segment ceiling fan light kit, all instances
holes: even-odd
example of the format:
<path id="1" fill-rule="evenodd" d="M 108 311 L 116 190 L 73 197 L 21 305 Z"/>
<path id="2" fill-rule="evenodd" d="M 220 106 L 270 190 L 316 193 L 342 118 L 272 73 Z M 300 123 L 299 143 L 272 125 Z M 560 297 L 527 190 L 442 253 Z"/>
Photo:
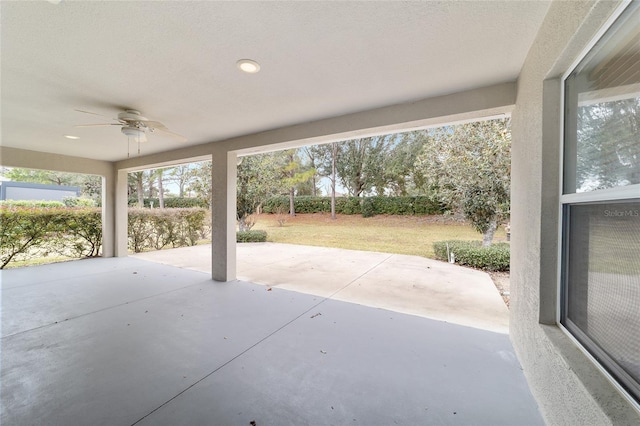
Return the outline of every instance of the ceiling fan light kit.
<path id="1" fill-rule="evenodd" d="M 145 134 L 144 130 L 140 128 L 128 126 L 124 126 L 120 129 L 122 133 L 129 137 L 140 138 Z"/>

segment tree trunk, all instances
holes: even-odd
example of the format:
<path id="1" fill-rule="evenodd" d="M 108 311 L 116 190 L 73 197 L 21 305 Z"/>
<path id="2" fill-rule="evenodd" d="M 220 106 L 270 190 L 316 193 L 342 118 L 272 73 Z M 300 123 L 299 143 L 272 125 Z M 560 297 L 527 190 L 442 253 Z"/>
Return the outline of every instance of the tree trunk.
<path id="1" fill-rule="evenodd" d="M 332 145 L 332 160 L 331 158 L 332 163 L 331 180 L 331 219 L 336 220 L 336 161 L 338 145 L 334 142 Z"/>
<path id="2" fill-rule="evenodd" d="M 158 178 L 158 190 L 159 204 L 159 208 L 164 209 L 165 205 L 164 204 L 163 181 L 163 171 L 164 170 L 160 169 L 157 176 Z"/>
<path id="3" fill-rule="evenodd" d="M 295 216 L 295 202 L 294 204 L 295 188 L 293 187 L 291 187 L 289 191 L 289 213 L 291 217 Z"/>
<path id="4" fill-rule="evenodd" d="M 184 196 L 185 181 L 181 179 L 179 183 L 179 198 L 183 198 Z"/>
<path id="5" fill-rule="evenodd" d="M 154 197 L 155 189 L 154 183 L 155 179 L 154 170 L 149 170 L 148 173 L 148 195 L 149 199 Z"/>
<path id="6" fill-rule="evenodd" d="M 144 205 L 144 199 L 143 178 L 143 172 L 136 172 L 136 189 L 138 201 L 138 207 L 143 209 Z"/>
<path id="7" fill-rule="evenodd" d="M 495 219 L 490 222 L 489 227 L 485 233 L 483 235 L 483 244 L 482 242 L 483 247 L 487 247 L 491 245 L 492 243 L 493 238 L 497 228 L 497 222 Z"/>

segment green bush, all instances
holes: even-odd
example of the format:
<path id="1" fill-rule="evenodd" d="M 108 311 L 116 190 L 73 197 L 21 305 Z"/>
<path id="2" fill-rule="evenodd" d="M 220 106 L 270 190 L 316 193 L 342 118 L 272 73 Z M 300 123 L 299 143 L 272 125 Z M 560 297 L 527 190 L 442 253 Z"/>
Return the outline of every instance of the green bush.
<path id="1" fill-rule="evenodd" d="M 173 247 L 191 246 L 196 245 L 198 241 L 205 232 L 207 213 L 206 209 L 196 208 L 148 209 L 129 208 L 128 217 L 128 227 L 129 249 L 137 253 L 149 249 L 161 249 L 169 245 Z"/>
<path id="2" fill-rule="evenodd" d="M 250 230 L 248 231 L 240 231 L 236 233 L 237 239 L 236 241 L 240 243 L 249 242 L 266 242 L 267 238 L 267 232 L 262 230 Z"/>
<path id="3" fill-rule="evenodd" d="M 364 198 L 361 207 L 361 213 L 364 218 L 372 217 L 376 214 L 375 211 L 375 207 L 373 198 Z"/>
<path id="4" fill-rule="evenodd" d="M 58 201 L 30 200 L 2 200 L 0 203 L 0 207 L 5 207 L 28 208 L 58 208 L 65 207 L 65 203 Z"/>
<path id="5" fill-rule="evenodd" d="M 447 209 L 435 196 L 406 196 L 400 197 L 382 196 L 364 197 L 336 197 L 336 213 L 349 215 L 354 214 L 361 214 L 365 217 L 383 214 L 394 215 L 426 215 L 441 214 Z M 299 196 L 294 198 L 295 213 L 329 213 L 331 209 L 331 201 L 330 197 Z M 263 205 L 263 213 L 276 213 L 280 209 L 289 210 L 289 198 L 286 196 L 270 197 Z"/>
<path id="6" fill-rule="evenodd" d="M 102 243 L 102 213 L 100 208 L 78 208 L 76 209 L 65 209 L 60 211 L 57 219 L 62 228 L 58 230 L 57 240 L 55 243 L 56 247 L 72 250 L 74 256 L 79 258 L 99 256 Z"/>
<path id="7" fill-rule="evenodd" d="M 361 203 L 362 199 L 357 197 L 340 197 L 336 199 L 336 213 L 348 215 L 357 214 L 361 214 Z"/>
<path id="8" fill-rule="evenodd" d="M 4 203 L 0 209 L 0 226 L 2 230 L 0 241 L 0 269 L 5 268 L 11 261 L 24 260 L 45 256 L 51 252 L 57 252 L 64 256 L 74 256 L 79 257 L 98 256 L 102 242 L 101 211 L 95 208 L 64 208 L 56 204 L 37 202 L 27 208 L 25 203 Z M 42 205 L 54 207 L 42 207 Z"/>
<path id="9" fill-rule="evenodd" d="M 200 208 L 209 209 L 209 202 L 200 198 L 172 197 L 168 197 L 164 199 L 165 208 Z M 159 207 L 159 198 L 144 198 L 144 207 L 150 208 L 152 202 L 155 209 Z M 128 203 L 129 207 L 137 207 L 138 202 L 137 198 L 129 198 Z"/>
<path id="10" fill-rule="evenodd" d="M 89 198 L 73 197 L 63 197 L 63 204 L 67 207 L 95 207 L 96 205 L 95 201 Z"/>
<path id="11" fill-rule="evenodd" d="M 510 247 L 508 243 L 497 243 L 487 247 L 483 247 L 480 241 L 464 241 L 453 240 L 433 242 L 433 247 L 436 259 L 448 261 L 448 251 L 453 253 L 455 258 L 455 263 L 472 267 L 489 271 L 509 271 L 510 265 Z"/>
<path id="12" fill-rule="evenodd" d="M 4 268 L 11 262 L 42 257 L 54 252 L 67 257 L 99 257 L 102 243 L 102 216 L 100 208 L 67 208 L 60 202 L 37 202 L 13 202 L 0 204 L 0 269 Z M 207 210 L 196 208 L 186 209 L 176 208 L 174 209 L 129 209 L 128 225 L 129 239 L 129 247 L 137 253 L 146 249 L 160 249 L 167 246 L 178 247 L 195 244 L 207 231 Z"/>

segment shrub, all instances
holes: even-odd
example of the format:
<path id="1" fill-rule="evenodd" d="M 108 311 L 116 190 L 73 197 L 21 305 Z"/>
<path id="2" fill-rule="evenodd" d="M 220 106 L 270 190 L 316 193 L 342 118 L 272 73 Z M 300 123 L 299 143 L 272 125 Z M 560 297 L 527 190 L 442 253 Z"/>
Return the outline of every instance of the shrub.
<path id="1" fill-rule="evenodd" d="M 67 207 L 95 207 L 96 205 L 95 201 L 89 198 L 73 197 L 63 197 L 63 204 Z"/>
<path id="2" fill-rule="evenodd" d="M 448 261 L 448 251 L 454 253 L 456 263 L 480 269 L 491 271 L 508 271 L 510 267 L 510 247 L 508 243 L 498 243 L 487 247 L 483 247 L 480 241 L 461 241 L 454 240 L 450 241 L 439 241 L 433 243 L 435 257 L 440 260 Z"/>
<path id="3" fill-rule="evenodd" d="M 240 231 L 236 233 L 237 238 L 236 241 L 240 243 L 249 242 L 266 242 L 267 238 L 267 234 L 266 231 L 260 230 L 251 230 L 247 231 Z"/>
<path id="4" fill-rule="evenodd" d="M 3 230 L 0 234 L 0 269 L 4 268 L 13 260 L 17 260 L 18 256 L 25 254 L 43 244 L 46 235 L 55 232 L 56 225 L 52 218 L 56 215 L 53 210 L 40 208 L 10 207 L 4 205 L 0 211 L 0 226 Z"/>
<path id="5" fill-rule="evenodd" d="M 57 201 L 31 200 L 2 200 L 0 203 L 1 207 L 30 208 L 58 208 L 65 207 L 65 203 Z"/>
<path id="6" fill-rule="evenodd" d="M 32 259 L 45 256 L 51 252 L 56 252 L 64 256 L 81 257 L 90 257 L 99 256 L 102 243 L 102 217 L 100 208 L 65 208 L 62 202 L 13 202 L 0 204 L 0 269 L 4 268 L 12 261 Z M 138 252 L 151 248 L 159 249 L 169 245 L 176 247 L 196 244 L 200 237 L 207 232 L 206 223 L 208 210 L 194 208 L 192 209 L 129 209 L 128 225 L 129 245 L 133 251 Z"/>
<path id="7" fill-rule="evenodd" d="M 362 217 L 366 218 L 371 217 L 372 217 L 376 214 L 375 211 L 375 207 L 373 198 L 364 198 L 362 204 L 361 209 Z"/>
<path id="8" fill-rule="evenodd" d="M 5 268 L 10 262 L 21 259 L 29 259 L 45 255 L 51 251 L 56 251 L 65 256 L 73 255 L 77 257 L 98 256 L 102 242 L 101 211 L 97 209 L 71 209 L 58 206 L 63 204 L 52 204 L 57 207 L 42 207 L 42 205 L 51 206 L 51 202 L 34 202 L 31 207 L 25 207 L 28 203 L 4 203 L 0 209 L 0 226 L 2 230 L 0 241 L 0 269 Z"/>
<path id="9" fill-rule="evenodd" d="M 394 215 L 425 215 L 442 214 L 445 210 L 445 206 L 434 196 L 399 196 L 393 197 L 383 196 L 365 197 L 363 204 L 363 216 L 368 217 L 381 214 Z"/>
<path id="10" fill-rule="evenodd" d="M 173 197 L 164 198 L 165 208 L 200 208 L 209 209 L 209 202 L 201 198 Z M 159 207 L 159 198 L 144 198 L 144 207 L 150 208 L 152 202 L 155 209 Z M 137 198 L 129 198 L 128 203 L 129 207 L 137 207 L 138 202 Z"/>
<path id="11" fill-rule="evenodd" d="M 58 230 L 58 240 L 55 246 L 71 249 L 75 257 L 95 257 L 99 256 L 102 243 L 102 214 L 101 209 L 95 208 L 85 208 L 81 209 L 65 209 L 60 211 L 58 218 L 61 229 Z"/>
<path id="12" fill-rule="evenodd" d="M 161 249 L 169 245 L 173 247 L 191 246 L 195 245 L 202 235 L 206 233 L 206 223 L 207 213 L 206 209 L 195 208 L 150 209 L 129 208 L 128 219 L 129 248 L 137 253 L 147 249 Z"/>
<path id="13" fill-rule="evenodd" d="M 422 195 L 424 196 L 378 196 L 362 198 L 358 197 L 336 197 L 336 212 L 340 214 L 361 214 L 365 217 L 383 214 L 394 215 L 425 215 L 442 214 L 447 208 L 434 196 Z M 329 213 L 331 209 L 331 197 L 298 196 L 294 200 L 295 209 L 296 213 Z M 285 196 L 270 197 L 264 204 L 262 209 L 264 213 L 276 213 L 281 210 L 289 211 L 289 198 Z"/>

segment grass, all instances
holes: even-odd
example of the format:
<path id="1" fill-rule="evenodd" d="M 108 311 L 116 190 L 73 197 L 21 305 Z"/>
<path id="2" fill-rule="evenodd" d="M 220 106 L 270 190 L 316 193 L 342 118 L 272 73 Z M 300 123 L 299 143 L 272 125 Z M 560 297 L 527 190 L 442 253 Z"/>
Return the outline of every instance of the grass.
<path id="1" fill-rule="evenodd" d="M 288 216 L 283 227 L 278 224 L 278 216 L 269 214 L 256 215 L 256 224 L 253 229 L 267 231 L 267 241 L 271 242 L 350 249 L 412 255 L 434 258 L 433 242 L 447 240 L 481 240 L 482 236 L 466 223 L 447 216 L 398 216 L 382 215 L 366 218 L 359 215 L 338 215 L 336 220 L 331 220 L 330 214 L 300 214 L 292 218 Z M 11 268 L 65 261 L 72 259 L 65 257 L 46 257 L 11 263 L 7 268 Z M 506 241 L 506 236 L 503 227 L 499 227 L 493 242 Z M 210 243 L 209 239 L 199 243 Z"/>
<path id="2" fill-rule="evenodd" d="M 69 257 L 63 256 L 46 256 L 48 257 L 43 257 L 27 259 L 25 260 L 13 261 L 6 265 L 4 269 L 8 269 L 24 267 L 29 266 L 35 266 L 68 261 L 74 260 L 78 260 L 78 258 Z"/>
<path id="3" fill-rule="evenodd" d="M 390 216 L 384 215 L 365 218 L 359 215 L 338 215 L 336 220 L 332 220 L 328 214 L 303 214 L 288 218 L 283 226 L 279 226 L 276 215 L 263 214 L 257 216 L 256 224 L 253 229 L 265 230 L 268 234 L 267 240 L 271 242 L 318 246 L 423 256 L 433 258 L 434 254 L 432 244 L 436 241 L 456 239 L 467 240 L 481 240 L 482 236 L 466 223 L 444 216 Z M 493 241 L 505 241 L 506 237 L 504 229 L 500 227 Z"/>

